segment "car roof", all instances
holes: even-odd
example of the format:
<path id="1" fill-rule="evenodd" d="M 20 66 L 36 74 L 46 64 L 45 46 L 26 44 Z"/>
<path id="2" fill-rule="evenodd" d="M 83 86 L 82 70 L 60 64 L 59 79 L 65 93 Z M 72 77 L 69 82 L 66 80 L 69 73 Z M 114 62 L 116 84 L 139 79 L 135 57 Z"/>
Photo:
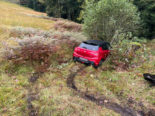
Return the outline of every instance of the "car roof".
<path id="1" fill-rule="evenodd" d="M 105 42 L 100 40 L 86 40 L 88 41 L 84 41 L 84 43 L 97 45 L 102 46 L 106 45 L 110 46 L 110 43 L 109 42 Z"/>

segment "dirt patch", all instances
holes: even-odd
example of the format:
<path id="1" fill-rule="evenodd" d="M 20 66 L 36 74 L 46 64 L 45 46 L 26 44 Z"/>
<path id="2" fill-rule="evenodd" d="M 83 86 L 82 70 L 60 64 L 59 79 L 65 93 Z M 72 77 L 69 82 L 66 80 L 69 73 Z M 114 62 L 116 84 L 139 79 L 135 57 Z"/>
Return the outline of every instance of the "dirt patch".
<path id="1" fill-rule="evenodd" d="M 37 95 L 31 92 L 33 91 L 29 90 L 28 89 L 27 102 L 27 107 L 29 112 L 28 115 L 31 116 L 38 116 L 38 110 L 32 105 L 32 101 L 37 100 Z"/>
<path id="2" fill-rule="evenodd" d="M 76 87 L 75 81 L 74 81 L 77 74 L 82 71 L 87 67 L 85 66 L 80 66 L 79 68 L 71 72 L 67 79 L 67 86 L 72 89 L 73 89 L 76 94 L 80 97 L 86 100 L 91 101 L 95 103 L 100 106 L 103 106 L 108 109 L 112 110 L 117 113 L 118 113 L 122 116 L 154 116 L 154 111 L 150 110 L 147 110 L 150 112 L 146 113 L 143 111 L 142 110 L 138 111 L 137 111 L 131 107 L 130 107 L 123 105 L 118 104 L 114 102 L 105 96 L 103 95 L 100 97 L 96 97 L 96 95 L 91 94 L 91 95 L 87 93 L 89 92 L 83 92 Z"/>
<path id="3" fill-rule="evenodd" d="M 29 113 L 27 114 L 30 116 L 38 116 L 39 109 L 35 108 L 32 103 L 33 101 L 39 99 L 38 91 L 33 92 L 32 90 L 35 83 L 39 78 L 40 76 L 41 78 L 42 73 L 33 73 L 31 77 L 29 79 L 30 84 L 31 82 L 31 87 L 30 85 L 28 89 L 27 100 L 27 108 Z"/>
<path id="4" fill-rule="evenodd" d="M 38 79 L 42 74 L 43 73 L 32 73 L 34 74 L 30 77 L 29 82 L 33 83 L 37 81 Z"/>

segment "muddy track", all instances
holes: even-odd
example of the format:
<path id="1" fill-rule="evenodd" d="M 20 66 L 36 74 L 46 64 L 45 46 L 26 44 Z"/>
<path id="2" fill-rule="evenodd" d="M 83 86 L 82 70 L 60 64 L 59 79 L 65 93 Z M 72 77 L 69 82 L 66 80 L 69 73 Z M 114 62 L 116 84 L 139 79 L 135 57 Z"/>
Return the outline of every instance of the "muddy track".
<path id="1" fill-rule="evenodd" d="M 33 73 L 31 77 L 30 76 L 29 81 L 31 85 L 31 86 L 28 87 L 27 102 L 28 115 L 31 116 L 38 116 L 38 112 L 39 112 L 37 108 L 35 108 L 32 104 L 33 101 L 38 99 L 38 91 L 33 92 L 32 90 L 35 83 L 39 78 L 42 74 L 40 73 Z"/>
<path id="2" fill-rule="evenodd" d="M 82 67 L 78 67 L 80 68 L 74 72 L 70 72 L 72 73 L 68 76 L 67 81 L 67 86 L 72 89 L 73 89 L 76 94 L 80 97 L 86 100 L 88 100 L 95 103 L 100 106 L 103 106 L 108 109 L 112 110 L 117 113 L 118 113 L 122 116 L 145 116 L 145 113 L 142 111 L 137 111 L 129 107 L 125 106 L 123 106 L 114 102 L 111 101 L 113 100 L 108 99 L 106 96 L 102 95 L 103 96 L 99 98 L 94 95 L 91 95 L 86 92 L 83 92 L 77 88 L 74 80 L 75 80 L 76 75 L 82 71 L 87 67 L 83 66 Z"/>

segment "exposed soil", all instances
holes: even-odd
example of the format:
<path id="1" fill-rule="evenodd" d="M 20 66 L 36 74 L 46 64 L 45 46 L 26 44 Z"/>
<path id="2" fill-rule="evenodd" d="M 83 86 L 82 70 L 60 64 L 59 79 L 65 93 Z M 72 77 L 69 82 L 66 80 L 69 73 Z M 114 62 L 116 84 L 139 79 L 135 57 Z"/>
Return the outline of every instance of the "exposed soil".
<path id="1" fill-rule="evenodd" d="M 79 66 L 76 66 L 75 70 L 71 71 L 71 72 L 67 79 L 67 86 L 72 89 L 74 90 L 75 94 L 84 99 L 89 101 L 93 102 L 98 105 L 114 111 L 114 112 L 118 113 L 122 116 L 155 116 L 155 111 L 150 109 L 148 110 L 143 110 L 149 108 L 144 107 L 143 103 L 139 103 L 137 102 L 133 99 L 132 98 L 128 99 L 126 103 L 123 103 L 119 104 L 114 102 L 110 99 L 103 95 L 90 94 L 89 95 L 87 91 L 85 92 L 84 92 L 77 88 L 77 87 L 74 80 L 75 80 L 76 75 L 81 72 L 87 67 L 83 65 Z M 30 84 L 31 82 L 31 87 L 30 85 L 28 89 L 27 100 L 27 108 L 29 112 L 28 116 L 38 116 L 39 109 L 35 108 L 32 103 L 35 100 L 39 99 L 38 93 L 40 93 L 36 90 L 35 92 L 32 92 L 32 90 L 36 81 L 37 81 L 42 74 L 43 73 L 33 73 L 33 74 L 29 79 Z M 141 110 L 138 111 L 132 108 L 132 105 L 135 105 L 141 107 Z M 118 95 L 118 98 L 120 101 L 119 97 Z M 128 105 L 123 105 L 126 104 Z M 101 97 L 98 97 L 99 96 Z"/>
<path id="2" fill-rule="evenodd" d="M 30 84 L 31 82 L 31 87 L 30 85 L 28 89 L 27 100 L 27 108 L 29 112 L 29 114 L 27 115 L 32 116 L 38 116 L 38 112 L 39 112 L 37 108 L 34 107 L 32 103 L 33 101 L 38 99 L 39 95 L 38 97 L 38 91 L 33 92 L 32 90 L 33 86 L 37 80 L 38 80 L 42 73 L 33 73 L 33 74 L 29 79 Z"/>
<path id="3" fill-rule="evenodd" d="M 29 78 L 29 82 L 33 83 L 36 82 L 41 75 L 43 73 L 36 72 L 38 73 L 33 73 L 33 75 Z"/>
<path id="4" fill-rule="evenodd" d="M 143 111 L 144 106 L 140 104 L 138 104 L 142 106 L 142 110 L 138 111 L 134 109 L 131 107 L 123 105 L 118 104 L 109 99 L 105 96 L 103 95 L 100 97 L 96 97 L 95 95 L 91 94 L 91 95 L 87 92 L 83 92 L 77 88 L 74 80 L 75 80 L 76 75 L 82 71 L 87 67 L 83 66 L 82 66 L 77 69 L 77 70 L 73 72 L 73 71 L 71 72 L 67 79 L 67 85 L 68 87 L 73 89 L 76 94 L 80 97 L 86 100 L 92 101 L 93 102 L 100 106 L 103 106 L 108 109 L 112 110 L 117 113 L 118 113 L 122 116 L 155 116 L 155 111 L 154 111 L 150 109 L 149 109 L 147 113 Z M 138 103 L 133 100 L 132 99 L 132 104 L 136 103 Z M 131 100 L 130 98 L 129 103 Z"/>
<path id="5" fill-rule="evenodd" d="M 28 90 L 27 101 L 27 107 L 29 112 L 29 116 L 38 116 L 38 110 L 32 105 L 32 101 L 36 100 L 37 98 L 36 99 L 36 94 L 31 92 L 31 89 Z"/>

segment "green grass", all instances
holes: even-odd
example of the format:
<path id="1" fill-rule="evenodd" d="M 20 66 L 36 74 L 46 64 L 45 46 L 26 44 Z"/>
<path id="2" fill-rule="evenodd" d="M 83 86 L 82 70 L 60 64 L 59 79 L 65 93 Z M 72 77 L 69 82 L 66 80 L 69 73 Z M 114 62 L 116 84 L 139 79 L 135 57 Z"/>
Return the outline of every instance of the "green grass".
<path id="1" fill-rule="evenodd" d="M 0 88 L 0 113 L 3 115 L 16 115 L 21 116 L 26 110 L 26 98 L 25 100 L 26 91 L 25 86 L 29 85 L 28 84 L 27 78 L 24 77 L 26 76 L 21 75 L 17 75 L 13 76 L 2 73 L 0 75 L 0 83 L 1 81 Z"/>
<path id="2" fill-rule="evenodd" d="M 27 100 L 29 89 L 34 93 L 38 94 L 38 99 L 34 100 L 32 103 L 35 108 L 39 110 L 39 115 L 46 116 L 50 115 L 57 116 L 110 116 L 115 116 L 120 115 L 110 110 L 99 106 L 89 101 L 83 99 L 77 96 L 74 91 L 67 87 L 66 81 L 68 76 L 77 64 L 72 62 L 72 57 L 73 49 L 71 49 L 65 45 L 64 45 L 60 52 L 53 55 L 51 59 L 52 63 L 50 67 L 49 66 L 49 71 L 45 73 L 33 84 L 28 81 L 30 77 L 34 70 L 31 66 L 25 64 L 23 65 L 16 65 L 11 62 L 7 61 L 0 55 L 0 115 L 9 116 L 28 116 Z M 150 87 L 148 82 L 143 79 L 143 73 L 154 73 L 155 61 L 154 47 L 155 41 L 151 41 L 143 45 L 145 45 L 147 49 L 140 49 L 138 53 L 140 57 L 135 58 L 134 61 L 136 64 L 136 68 L 131 68 L 127 71 L 122 70 L 118 71 L 113 68 L 109 63 L 103 63 L 102 67 L 97 70 L 90 66 L 86 68 L 76 76 L 75 81 L 77 87 L 82 91 L 86 91 L 90 94 L 101 95 L 103 94 L 114 102 L 121 104 L 122 102 L 127 104 L 128 99 L 132 97 L 136 102 L 142 102 L 147 107 L 155 107 L 155 87 Z M 33 16 L 45 16 L 46 14 L 37 12 L 27 8 L 22 7 L 18 5 L 1 1 L 0 2 L 0 14 L 1 12 L 0 21 L 0 48 L 2 48 L 3 41 L 8 41 L 8 38 L 10 38 L 10 28 L 18 26 L 37 28 L 45 30 L 50 30 L 52 27 L 54 22 L 50 20 L 47 20 L 35 17 Z M 61 58 L 69 62 L 61 64 L 58 61 Z M 137 110 L 140 107 L 134 104 L 133 108 L 134 106 Z M 11 41 L 9 41 L 12 45 Z"/>
<path id="3" fill-rule="evenodd" d="M 40 115 L 45 115 L 43 116 L 50 114 L 50 113 L 55 116 L 59 115 L 68 116 L 68 115 L 70 116 L 74 115 L 78 116 L 82 115 L 83 116 L 88 115 L 92 116 L 97 115 L 118 115 L 112 111 L 108 110 L 109 109 L 102 108 L 93 103 L 82 99 L 75 95 L 73 91 L 67 87 L 66 82 L 66 77 L 59 73 L 46 73 L 43 77 L 39 79 L 38 84 L 40 84 L 40 89 L 39 87 L 40 93 L 40 100 L 34 103 L 34 104 L 40 108 Z M 69 64 L 66 68 L 73 64 Z"/>

